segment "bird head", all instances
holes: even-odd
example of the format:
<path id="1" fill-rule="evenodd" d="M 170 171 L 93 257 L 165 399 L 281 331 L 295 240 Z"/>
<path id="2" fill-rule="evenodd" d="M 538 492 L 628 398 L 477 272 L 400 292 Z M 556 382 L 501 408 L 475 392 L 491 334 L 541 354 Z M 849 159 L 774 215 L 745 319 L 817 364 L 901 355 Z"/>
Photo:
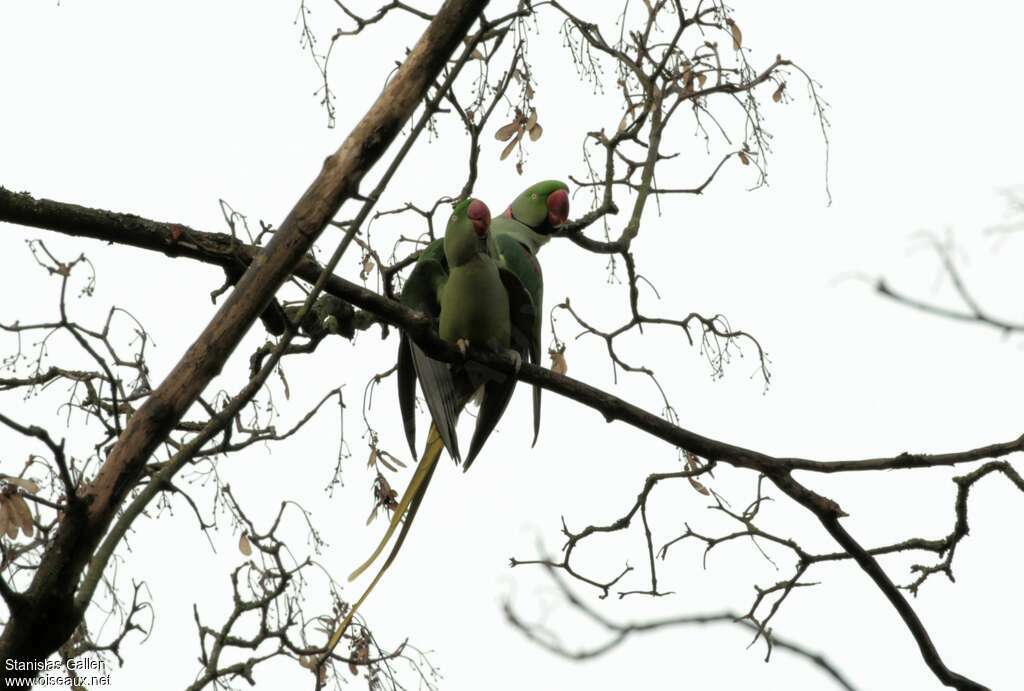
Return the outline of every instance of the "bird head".
<path id="1" fill-rule="evenodd" d="M 563 182 L 556 180 L 546 180 L 533 185 L 520 194 L 507 209 L 504 215 L 529 227 L 534 231 L 543 235 L 550 235 L 559 226 L 567 221 L 569 213 L 569 203 L 568 186 Z"/>
<path id="2" fill-rule="evenodd" d="M 470 261 L 477 254 L 491 254 L 489 232 L 491 217 L 489 209 L 485 203 L 475 198 L 468 198 L 455 205 L 446 228 L 444 243 L 445 254 L 450 266 L 458 266 Z"/>

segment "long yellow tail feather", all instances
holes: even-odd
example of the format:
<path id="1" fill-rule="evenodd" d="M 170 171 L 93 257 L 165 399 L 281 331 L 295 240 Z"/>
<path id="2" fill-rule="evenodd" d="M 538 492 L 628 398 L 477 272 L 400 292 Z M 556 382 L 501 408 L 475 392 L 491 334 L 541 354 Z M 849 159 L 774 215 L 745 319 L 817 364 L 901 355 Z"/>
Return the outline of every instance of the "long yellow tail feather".
<path id="1" fill-rule="evenodd" d="M 407 516 L 402 529 L 387 559 L 361 596 L 353 605 L 328 642 L 326 657 L 336 647 L 360 606 L 364 602 L 395 559 L 404 541 L 434 470 L 445 446 L 435 425 L 431 424 L 424 453 L 409 484 L 393 514 L 389 527 L 372 555 L 360 566 L 349 575 L 348 580 L 352 581 L 368 569 L 380 555 L 397 528 L 402 522 L 402 517 Z"/>

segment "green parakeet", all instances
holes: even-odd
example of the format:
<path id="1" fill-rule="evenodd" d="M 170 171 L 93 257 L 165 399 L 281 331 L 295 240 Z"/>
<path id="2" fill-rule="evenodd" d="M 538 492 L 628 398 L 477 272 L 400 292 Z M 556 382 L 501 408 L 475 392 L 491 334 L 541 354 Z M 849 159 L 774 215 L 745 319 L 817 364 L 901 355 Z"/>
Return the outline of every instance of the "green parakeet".
<path id="1" fill-rule="evenodd" d="M 566 222 L 569 212 L 568 186 L 561 181 L 549 180 L 534 184 L 519 195 L 500 217 L 494 219 L 491 228 L 499 265 L 513 274 L 530 295 L 532 323 L 524 319 L 513 319 L 513 335 L 513 344 L 516 349 L 525 352 L 533 364 L 540 364 L 541 332 L 543 317 L 543 280 L 541 268 L 536 256 L 539 248 L 549 240 L 556 227 Z M 534 445 L 539 433 L 541 402 L 541 388 L 534 385 L 533 400 Z"/>
<path id="2" fill-rule="evenodd" d="M 497 265 L 494 241 L 489 233 L 491 220 L 487 206 L 477 199 L 467 199 L 455 206 L 443 239 L 431 243 L 421 254 L 401 293 L 402 304 L 433 317 L 440 337 L 464 350 L 470 343 L 504 352 L 513 344 L 513 331 L 528 332 L 536 320 L 530 294 L 513 273 Z M 400 405 L 410 446 L 415 456 L 415 382 L 419 379 L 432 420 L 424 453 L 380 543 L 370 558 L 348 577 L 353 581 L 379 556 L 405 516 L 399 535 L 383 566 L 333 635 L 328 648 L 334 647 L 358 609 L 396 557 L 408 533 L 442 451 L 446 448 L 457 463 L 460 458 L 455 426 L 461 410 L 482 388 L 482 396 L 476 426 L 464 467 L 468 469 L 499 420 L 514 390 L 516 378 L 472 362 L 449 364 L 431 359 L 404 332 L 400 339 L 397 373 Z M 528 351 L 515 351 L 519 362 Z"/>

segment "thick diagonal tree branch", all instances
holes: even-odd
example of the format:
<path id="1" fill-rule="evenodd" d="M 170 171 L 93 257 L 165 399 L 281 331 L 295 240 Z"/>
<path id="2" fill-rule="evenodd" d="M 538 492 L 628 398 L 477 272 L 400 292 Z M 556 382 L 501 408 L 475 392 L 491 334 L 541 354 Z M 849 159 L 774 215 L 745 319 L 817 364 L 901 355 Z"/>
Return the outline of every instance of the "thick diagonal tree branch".
<path id="1" fill-rule="evenodd" d="M 839 524 L 844 514 L 834 501 L 818 494 L 794 479 L 791 472 L 800 470 L 825 473 L 922 468 L 954 465 L 998 457 L 1024 450 L 1024 436 L 1006 442 L 945 454 L 900 454 L 886 458 L 828 461 L 773 456 L 696 434 L 593 386 L 539 367 L 523 363 L 518 374 L 519 378 L 574 400 L 601 413 L 608 422 L 619 420 L 703 458 L 763 473 L 785 493 L 816 516 L 819 522 L 876 584 L 902 618 L 917 643 L 927 664 L 942 682 L 954 688 L 978 691 L 985 687 L 946 668 L 923 624 L 903 595 L 882 570 L 876 559 Z M 0 191 L 0 219 L 74 235 L 81 235 L 164 252 L 178 245 L 177 236 L 192 238 L 179 254 L 217 265 L 236 256 L 254 257 L 256 248 L 232 245 L 230 236 L 194 230 L 158 222 Z M 412 334 L 429 355 L 452 363 L 463 357 L 456 348 L 435 336 L 426 317 L 390 299 L 333 274 L 324 283 L 325 291 L 345 300 Z M 510 358 L 471 348 L 469 352 L 471 358 L 512 375 L 515 370 Z M 305 257 L 296 267 L 296 275 L 314 281 L 321 270 L 317 263 Z M 78 218 L 89 219 L 89 223 L 76 224 Z"/>
<path id="2" fill-rule="evenodd" d="M 325 160 L 322 170 L 285 219 L 265 249 L 256 256 L 220 309 L 168 376 L 136 412 L 110 452 L 91 485 L 81 490 L 81 510 L 66 514 L 28 589 L 22 595 L 27 606 L 14 611 L 0 638 L 0 658 L 38 661 L 50 655 L 72 632 L 83 614 L 74 606 L 74 592 L 86 563 L 154 450 L 221 369 L 242 338 L 343 203 L 357 193 L 361 179 L 393 141 L 484 7 L 488 0 L 447 0 L 374 104 L 337 151 Z M 30 670 L 14 674 L 33 677 L 37 672 Z"/>
<path id="3" fill-rule="evenodd" d="M 94 520 L 120 502 L 127 484 L 162 438 L 164 432 L 180 417 L 218 372 L 250 326 L 344 202 L 356 193 L 362 177 L 386 150 L 487 1 L 483 0 L 449 0 L 436 16 L 394 78 L 336 153 L 326 159 L 323 169 L 281 225 L 266 248 L 251 265 L 220 309 L 192 346 L 133 419 L 96 478 L 90 493 L 94 496 L 89 518 Z"/>
<path id="4" fill-rule="evenodd" d="M 924 625 L 905 597 L 884 571 L 878 561 L 859 544 L 841 524 L 839 520 L 844 514 L 834 511 L 824 510 L 816 500 L 821 497 L 808 497 L 808 490 L 787 474 L 771 478 L 781 490 L 814 513 L 826 530 L 857 563 L 882 592 L 907 626 L 918 645 L 922 658 L 938 679 L 948 686 L 963 691 L 985 691 L 986 687 L 949 669 L 942 660 Z"/>

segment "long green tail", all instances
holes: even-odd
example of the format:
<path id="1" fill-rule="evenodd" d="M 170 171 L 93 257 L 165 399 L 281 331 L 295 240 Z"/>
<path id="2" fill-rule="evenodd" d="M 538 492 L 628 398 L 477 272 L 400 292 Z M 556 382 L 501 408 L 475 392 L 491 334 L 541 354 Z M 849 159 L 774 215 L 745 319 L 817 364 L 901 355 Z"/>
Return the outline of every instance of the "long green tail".
<path id="1" fill-rule="evenodd" d="M 358 600 L 354 603 L 346 616 L 329 640 L 325 657 L 335 648 L 358 610 L 396 558 L 407 535 L 444 447 L 437 427 L 431 423 L 424 453 L 411 480 L 394 512 L 387 531 L 371 556 L 348 577 L 349 582 L 356 579 L 377 560 L 400 523 L 402 528 L 390 553 L 379 571 Z M 403 524 L 402 516 L 407 516 Z"/>

